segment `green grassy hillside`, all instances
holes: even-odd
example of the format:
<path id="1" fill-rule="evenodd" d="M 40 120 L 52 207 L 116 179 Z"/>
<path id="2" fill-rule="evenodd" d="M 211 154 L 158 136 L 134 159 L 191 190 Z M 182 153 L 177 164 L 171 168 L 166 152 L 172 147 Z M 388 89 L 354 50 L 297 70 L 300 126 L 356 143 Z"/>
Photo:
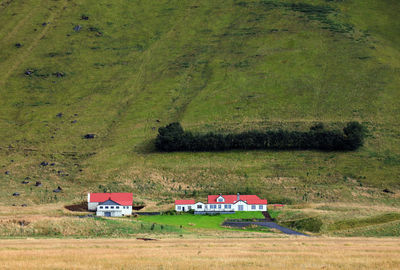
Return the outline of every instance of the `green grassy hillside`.
<path id="1" fill-rule="evenodd" d="M 24 0 L 20 1 L 2 1 L 0 5 L 0 173 L 1 204 L 6 205 L 26 203 L 30 205 L 83 200 L 87 191 L 133 191 L 136 201 L 155 207 L 171 204 L 173 199 L 186 196 L 202 199 L 210 192 L 243 192 L 254 193 L 276 202 L 350 202 L 364 204 L 398 204 L 400 173 L 400 24 L 398 17 L 400 2 L 393 0 L 319 0 L 315 1 L 267 0 L 242 1 L 228 0 L 163 0 L 159 1 L 141 0 Z M 181 122 L 185 130 L 229 132 L 280 127 L 292 130 L 307 130 L 314 122 L 322 122 L 329 127 L 342 127 L 347 121 L 360 121 L 369 129 L 364 147 L 354 152 L 282 151 L 234 151 L 219 153 L 156 153 L 153 144 L 158 128 L 174 121 Z M 60 184 L 64 191 L 55 195 L 51 191 Z M 96 134 L 95 139 L 82 139 L 88 133 Z M 41 181 L 44 187 L 34 187 L 34 181 Z M 30 183 L 20 184 L 28 176 Z M 381 192 L 386 188 L 396 193 Z M 20 197 L 10 196 L 19 191 Z"/>

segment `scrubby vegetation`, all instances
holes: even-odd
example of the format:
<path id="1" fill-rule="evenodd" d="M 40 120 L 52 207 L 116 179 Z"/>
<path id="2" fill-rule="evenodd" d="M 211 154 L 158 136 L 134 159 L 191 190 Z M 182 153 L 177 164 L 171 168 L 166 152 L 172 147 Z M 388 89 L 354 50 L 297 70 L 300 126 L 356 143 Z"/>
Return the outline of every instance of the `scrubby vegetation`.
<path id="1" fill-rule="evenodd" d="M 10 237 L 133 237 L 139 234 L 144 234 L 148 233 L 155 234 L 176 234 L 184 232 L 181 228 L 174 226 L 137 222 L 133 220 L 125 219 L 107 219 L 96 217 L 92 218 L 64 217 L 63 218 L 27 221 L 22 219 L 0 220 L 0 238 Z"/>
<path id="2" fill-rule="evenodd" d="M 306 218 L 290 221 L 280 223 L 284 226 L 286 226 L 295 230 L 303 231 L 308 232 L 319 233 L 323 224 L 323 223 L 320 218 L 314 217 L 308 217 L 310 218 Z"/>
<path id="3" fill-rule="evenodd" d="M 400 213 L 385 213 L 387 214 L 378 215 L 365 218 L 354 219 L 346 219 L 339 221 L 336 222 L 328 226 L 328 230 L 334 231 L 335 230 L 343 230 L 354 229 L 360 227 L 364 227 L 379 224 L 387 223 L 400 220 Z"/>
<path id="4" fill-rule="evenodd" d="M 223 151 L 237 149 L 249 150 L 260 149 L 287 150 L 308 150 L 313 149 L 329 151 L 348 150 L 355 150 L 363 145 L 365 130 L 363 126 L 357 122 L 351 122 L 347 124 L 343 131 L 337 130 L 325 130 L 322 124 L 314 125 L 308 132 L 290 131 L 281 130 L 275 131 L 266 130 L 266 132 L 254 131 L 245 132 L 237 134 L 217 134 L 213 133 L 201 134 L 194 134 L 188 131 L 184 131 L 180 124 L 176 122 L 163 127 L 159 128 L 159 133 L 156 139 L 155 144 L 157 150 L 169 152 L 178 151 Z"/>

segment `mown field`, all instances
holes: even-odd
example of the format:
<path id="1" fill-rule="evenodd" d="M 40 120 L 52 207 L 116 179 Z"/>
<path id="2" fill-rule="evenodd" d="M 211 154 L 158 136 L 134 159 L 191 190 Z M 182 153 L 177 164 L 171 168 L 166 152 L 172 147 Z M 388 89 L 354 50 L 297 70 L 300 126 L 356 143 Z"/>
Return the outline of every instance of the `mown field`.
<path id="1" fill-rule="evenodd" d="M 341 238 L 323 239 L 271 239 L 164 239 L 157 241 L 126 240 L 122 239 L 67 240 L 43 239 L 5 240 L 0 241 L 0 258 L 5 269 L 65 269 L 69 268 L 78 269 L 219 269 L 364 269 L 397 269 L 400 262 L 400 247 L 398 239 L 369 239 L 361 238 L 345 239 Z"/>
<path id="2" fill-rule="evenodd" d="M 321 231 L 329 234 L 336 230 L 347 235 L 399 235 L 397 221 L 376 222 L 382 215 L 398 213 L 400 185 L 400 51 L 399 2 L 394 0 L 303 1 L 277 0 L 216 1 L 212 0 L 180 1 L 102 0 L 25 0 L 0 2 L 0 204 L 2 208 L 0 215 L 11 220 L 25 213 L 32 220 L 37 207 L 44 207 L 44 217 L 55 217 L 63 213 L 63 205 L 84 201 L 88 191 L 133 191 L 136 204 L 146 204 L 145 210 L 170 209 L 174 199 L 186 197 L 204 200 L 209 193 L 254 193 L 273 202 L 307 206 L 299 209 L 302 216 L 319 217 L 324 223 Z M 327 128 L 341 128 L 347 121 L 359 121 L 369 129 L 364 147 L 354 152 L 287 151 L 236 151 L 209 153 L 156 153 L 154 146 L 157 129 L 173 121 L 180 121 L 185 130 L 196 132 L 237 132 L 263 128 L 298 130 L 304 131 L 317 122 L 323 122 Z M 361 219 L 362 231 L 345 231 L 342 226 L 331 225 L 344 219 Z M 291 221 L 291 211 L 281 216 L 283 221 Z M 83 139 L 88 132 L 96 135 L 94 139 Z M 52 192 L 58 185 L 64 190 L 60 193 Z M 322 205 L 331 210 L 315 209 Z M 43 187 L 33 186 L 39 180 Z M 11 196 L 16 191 L 20 196 Z"/>

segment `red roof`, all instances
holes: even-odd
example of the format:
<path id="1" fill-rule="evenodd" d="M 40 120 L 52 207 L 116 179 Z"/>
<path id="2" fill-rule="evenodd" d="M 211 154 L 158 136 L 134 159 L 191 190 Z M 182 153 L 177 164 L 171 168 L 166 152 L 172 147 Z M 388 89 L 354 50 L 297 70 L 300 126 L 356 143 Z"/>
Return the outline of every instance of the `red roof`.
<path id="1" fill-rule="evenodd" d="M 127 206 L 131 206 L 133 202 L 133 194 L 131 193 L 90 193 L 90 202 L 103 202 L 109 200 L 111 200 L 121 205 Z"/>
<path id="2" fill-rule="evenodd" d="M 237 202 L 237 195 L 221 195 L 222 196 L 225 200 L 225 202 L 217 202 L 217 199 L 220 195 L 212 195 L 208 195 L 208 203 L 211 204 L 233 204 Z M 240 195 L 239 201 L 244 201 L 248 204 L 267 204 L 267 200 L 263 199 L 261 199 L 256 195 Z"/>
<path id="3" fill-rule="evenodd" d="M 188 204 L 195 204 L 195 200 L 175 200 L 175 205 Z"/>

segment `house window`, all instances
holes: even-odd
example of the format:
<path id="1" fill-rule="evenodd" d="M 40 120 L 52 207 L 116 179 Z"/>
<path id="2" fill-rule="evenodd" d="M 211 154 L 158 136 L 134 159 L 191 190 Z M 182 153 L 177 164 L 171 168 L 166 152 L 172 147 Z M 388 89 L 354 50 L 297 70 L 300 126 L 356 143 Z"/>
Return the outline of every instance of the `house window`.
<path id="1" fill-rule="evenodd" d="M 198 209 L 202 209 L 202 205 L 197 205 L 197 207 Z"/>
<path id="2" fill-rule="evenodd" d="M 119 209 L 119 206 L 116 206 L 116 209 Z"/>
<path id="3" fill-rule="evenodd" d="M 256 209 L 256 205 L 252 205 L 251 208 L 251 209 L 255 210 Z"/>
<path id="4" fill-rule="evenodd" d="M 243 211 L 244 209 L 243 205 L 239 205 L 238 207 L 238 211 Z"/>
<path id="5" fill-rule="evenodd" d="M 109 207 L 112 209 L 114 209 L 114 206 Z"/>
<path id="6" fill-rule="evenodd" d="M 225 210 L 227 207 L 228 209 L 228 205 L 224 205 Z"/>
<path id="7" fill-rule="evenodd" d="M 177 209 L 180 210 L 181 210 L 181 206 L 177 206 Z"/>
<path id="8" fill-rule="evenodd" d="M 259 209 L 262 210 L 263 210 L 263 205 L 259 205 Z"/>
<path id="9" fill-rule="evenodd" d="M 103 206 L 98 207 L 101 209 L 103 209 Z"/>
<path id="10" fill-rule="evenodd" d="M 188 210 L 191 210 L 191 206 L 188 206 Z"/>
<path id="11" fill-rule="evenodd" d="M 105 209 L 108 209 L 110 207 L 106 206 L 105 205 Z"/>
<path id="12" fill-rule="evenodd" d="M 221 203 L 220 205 L 219 203 L 218 208 L 221 209 L 222 207 Z"/>

